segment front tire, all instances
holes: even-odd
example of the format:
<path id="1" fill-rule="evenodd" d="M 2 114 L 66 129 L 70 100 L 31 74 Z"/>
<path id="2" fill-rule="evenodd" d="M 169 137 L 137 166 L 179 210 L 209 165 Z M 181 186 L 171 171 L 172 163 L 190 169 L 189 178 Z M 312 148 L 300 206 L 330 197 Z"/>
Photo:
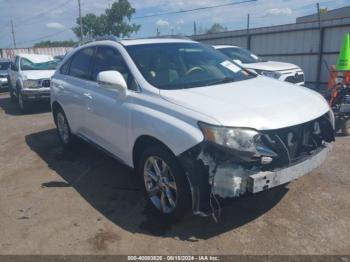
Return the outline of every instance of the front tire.
<path id="1" fill-rule="evenodd" d="M 55 111 L 55 115 L 54 116 L 58 134 L 61 143 L 65 149 L 67 149 L 71 148 L 74 143 L 74 137 L 69 126 L 68 121 L 65 114 L 62 109 L 59 109 Z"/>
<path id="2" fill-rule="evenodd" d="M 30 102 L 24 100 L 22 93 L 19 90 L 18 95 L 18 105 L 21 112 L 24 113 L 24 114 L 29 112 L 30 108 L 31 107 Z"/>
<path id="3" fill-rule="evenodd" d="M 186 213 L 190 210 L 192 203 L 190 187 L 184 172 L 178 163 L 176 158 L 171 151 L 164 146 L 160 145 L 155 145 L 145 150 L 141 156 L 139 166 L 139 172 L 143 179 L 145 192 L 150 205 L 156 212 L 173 222 L 175 222 L 183 218 Z"/>

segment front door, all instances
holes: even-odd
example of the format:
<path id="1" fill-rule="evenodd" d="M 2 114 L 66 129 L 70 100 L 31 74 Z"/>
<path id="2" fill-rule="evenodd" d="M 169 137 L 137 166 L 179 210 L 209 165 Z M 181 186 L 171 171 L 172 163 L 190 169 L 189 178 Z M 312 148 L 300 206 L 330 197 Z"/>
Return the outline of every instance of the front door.
<path id="1" fill-rule="evenodd" d="M 120 53 L 115 48 L 107 46 L 101 46 L 97 48 L 92 71 L 92 78 L 94 84 L 90 91 L 91 91 L 91 97 L 87 121 L 89 131 L 89 135 L 96 143 L 123 160 L 127 158 L 127 153 L 125 149 L 129 148 L 128 145 L 128 129 L 130 116 L 131 96 L 124 98 L 115 90 L 107 89 L 100 85 L 96 81 L 99 72 L 112 70 L 119 71 L 123 76 L 128 84 L 134 81 L 132 76 Z"/>

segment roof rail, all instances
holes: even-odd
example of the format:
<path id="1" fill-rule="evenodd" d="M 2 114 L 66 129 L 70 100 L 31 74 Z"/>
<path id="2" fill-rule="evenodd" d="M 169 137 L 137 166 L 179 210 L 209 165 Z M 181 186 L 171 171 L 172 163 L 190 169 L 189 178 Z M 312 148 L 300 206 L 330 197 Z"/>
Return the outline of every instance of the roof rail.
<path id="1" fill-rule="evenodd" d="M 117 41 L 120 39 L 115 36 L 111 35 L 107 35 L 105 36 L 99 36 L 95 38 L 90 38 L 84 39 L 73 46 L 75 47 L 73 48 L 77 47 L 90 43 L 96 41 L 111 40 L 109 41 Z"/>
<path id="2" fill-rule="evenodd" d="M 145 37 L 145 39 L 152 39 L 167 38 L 180 39 L 184 39 L 191 40 L 190 38 L 184 35 L 179 35 L 179 34 L 177 35 L 163 35 L 157 36 Z"/>

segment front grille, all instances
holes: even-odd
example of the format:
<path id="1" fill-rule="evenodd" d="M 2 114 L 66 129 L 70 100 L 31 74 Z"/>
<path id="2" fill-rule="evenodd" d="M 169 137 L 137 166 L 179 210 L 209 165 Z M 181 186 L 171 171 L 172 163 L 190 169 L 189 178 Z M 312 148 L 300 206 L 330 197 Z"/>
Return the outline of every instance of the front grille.
<path id="1" fill-rule="evenodd" d="M 299 73 L 295 74 L 294 76 L 288 76 L 285 81 L 292 83 L 297 83 L 304 82 L 304 74 L 301 73 L 297 74 Z"/>
<path id="2" fill-rule="evenodd" d="M 265 145 L 272 149 L 279 156 L 271 163 L 277 167 L 281 167 L 296 162 L 300 159 L 310 154 L 322 146 L 326 142 L 330 142 L 334 141 L 334 132 L 327 114 L 319 118 L 309 122 L 291 127 L 268 131 L 263 132 L 262 141 Z"/>
<path id="3" fill-rule="evenodd" d="M 0 78 L 7 78 L 8 76 L 9 75 L 1 74 L 0 73 Z"/>
<path id="4" fill-rule="evenodd" d="M 50 87 L 50 80 L 42 80 L 41 86 L 44 87 Z"/>

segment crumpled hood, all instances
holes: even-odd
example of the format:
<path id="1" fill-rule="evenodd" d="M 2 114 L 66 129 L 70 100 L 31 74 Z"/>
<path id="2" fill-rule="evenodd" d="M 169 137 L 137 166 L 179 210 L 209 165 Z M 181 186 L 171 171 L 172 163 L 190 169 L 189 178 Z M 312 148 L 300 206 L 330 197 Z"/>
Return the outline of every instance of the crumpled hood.
<path id="1" fill-rule="evenodd" d="M 261 70 L 272 71 L 281 71 L 295 69 L 300 69 L 299 67 L 293 64 L 281 62 L 271 61 L 266 61 L 268 62 L 250 63 L 241 65 L 245 68 Z"/>
<path id="2" fill-rule="evenodd" d="M 50 79 L 53 75 L 55 72 L 55 70 L 28 70 L 20 72 L 28 79 L 38 80 L 39 79 Z"/>
<path id="3" fill-rule="evenodd" d="M 173 103 L 204 114 L 216 120 L 224 126 L 241 127 L 253 128 L 259 130 L 269 130 L 292 126 L 307 122 L 317 118 L 321 116 L 329 111 L 329 106 L 323 97 L 319 94 L 309 89 L 284 82 L 260 76 L 253 79 L 220 85 L 178 90 L 160 90 L 161 97 Z"/>

